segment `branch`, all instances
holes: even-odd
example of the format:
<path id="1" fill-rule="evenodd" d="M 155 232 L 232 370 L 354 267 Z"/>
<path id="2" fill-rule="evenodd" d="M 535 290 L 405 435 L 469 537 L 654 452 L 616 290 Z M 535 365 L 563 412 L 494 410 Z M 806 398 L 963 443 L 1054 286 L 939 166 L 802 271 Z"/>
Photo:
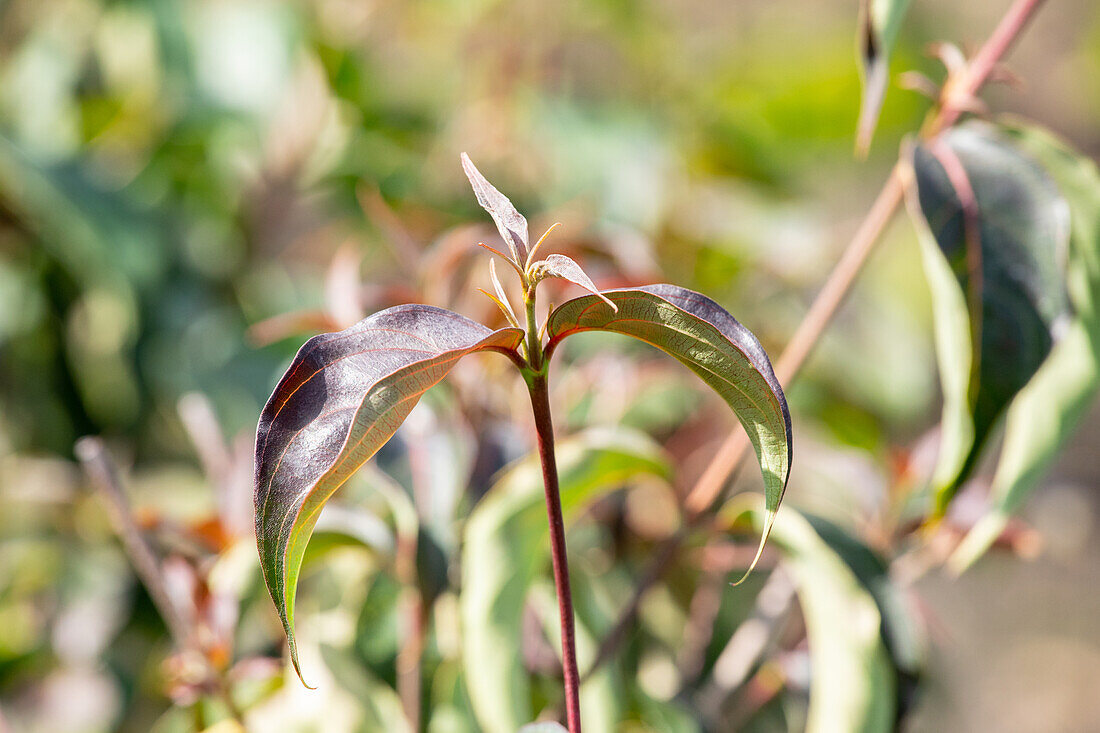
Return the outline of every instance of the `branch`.
<path id="1" fill-rule="evenodd" d="M 193 636 L 184 612 L 177 607 L 165 585 L 159 561 L 134 521 L 115 466 L 99 438 L 85 437 L 77 441 L 74 451 L 91 483 L 97 488 L 105 500 L 108 515 L 136 573 L 165 623 L 177 647 L 183 649 L 194 647 Z"/>
<path id="2" fill-rule="evenodd" d="M 879 239 L 903 200 L 904 188 L 904 166 L 900 160 L 894 166 L 886 182 L 844 253 L 776 362 L 776 374 L 781 384 L 788 385 L 796 376 L 831 321 Z M 973 58 L 968 66 L 944 94 L 941 105 L 921 131 L 923 138 L 932 137 L 955 123 L 1034 14 L 1045 0 L 1016 0 L 986 42 Z M 687 513 L 684 530 L 672 537 L 677 544 L 682 542 L 720 498 L 730 476 L 743 459 L 749 444 L 744 431 L 738 427 L 729 435 L 688 496 L 686 503 Z M 599 662 L 609 658 L 634 618 L 642 597 L 656 581 L 660 579 L 676 553 L 670 551 L 659 553 L 642 574 L 642 580 L 602 645 L 596 661 L 585 675 L 591 674 Z"/>

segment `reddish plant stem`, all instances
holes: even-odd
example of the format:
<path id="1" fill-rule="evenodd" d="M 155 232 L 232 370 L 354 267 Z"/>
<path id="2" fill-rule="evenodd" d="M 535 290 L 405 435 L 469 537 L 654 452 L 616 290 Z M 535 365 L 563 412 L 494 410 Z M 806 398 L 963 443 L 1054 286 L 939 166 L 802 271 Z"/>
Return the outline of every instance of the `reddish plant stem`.
<path id="1" fill-rule="evenodd" d="M 903 200 L 906 183 L 906 166 L 900 160 L 893 168 L 883 188 L 836 266 L 777 361 L 775 371 L 780 383 L 786 385 L 796 376 L 840 306 L 884 230 Z M 1016 0 L 986 42 L 972 59 L 964 72 L 944 89 L 940 107 L 921 130 L 922 137 L 930 138 L 954 124 L 1031 18 L 1045 0 Z M 736 427 L 723 444 L 686 499 L 685 523 L 690 530 L 703 522 L 708 511 L 721 496 L 729 477 L 743 459 L 749 444 L 744 431 Z M 690 533 L 684 530 L 671 538 L 672 548 L 664 548 L 643 573 L 633 596 L 604 640 L 587 675 L 610 656 L 632 622 L 642 597 L 662 575 L 676 555 L 675 549 Z"/>
<path id="2" fill-rule="evenodd" d="M 565 531 L 554 448 L 554 439 L 546 371 L 530 375 L 529 386 L 539 451 L 543 473 L 546 505 L 549 523 L 553 572 L 558 600 L 561 629 L 562 659 L 568 733 L 581 733 L 579 690 L 580 682 L 575 645 L 575 625 L 565 541 Z"/>
<path id="3" fill-rule="evenodd" d="M 193 609 L 180 609 L 166 587 L 160 561 L 149 545 L 135 521 L 115 465 L 101 440 L 93 437 L 85 437 L 77 440 L 74 451 L 92 485 L 98 489 L 104 500 L 109 518 L 135 572 L 164 622 L 178 650 L 195 649 L 195 640 L 190 623 L 194 613 Z"/>

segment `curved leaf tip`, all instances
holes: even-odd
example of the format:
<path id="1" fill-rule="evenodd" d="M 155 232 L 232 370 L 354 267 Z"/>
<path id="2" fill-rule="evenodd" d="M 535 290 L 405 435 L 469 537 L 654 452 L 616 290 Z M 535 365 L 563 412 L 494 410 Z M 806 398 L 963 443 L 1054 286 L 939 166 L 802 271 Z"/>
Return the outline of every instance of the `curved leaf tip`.
<path id="1" fill-rule="evenodd" d="M 600 306 L 597 296 L 585 296 L 567 302 L 553 312 L 548 321 L 549 353 L 567 336 L 576 332 L 594 330 L 617 332 L 640 339 L 675 357 L 698 375 L 726 401 L 744 428 L 753 447 L 764 482 L 766 506 L 765 522 L 757 553 L 745 577 L 754 569 L 762 553 L 784 494 L 792 459 L 792 436 L 790 416 L 785 396 L 764 349 L 756 337 L 716 302 L 699 293 L 672 285 L 655 285 L 632 289 L 605 291 L 602 295 L 618 307 L 614 312 Z"/>
<path id="2" fill-rule="evenodd" d="M 425 305 L 403 305 L 382 311 L 341 332 L 320 335 L 309 340 L 299 351 L 263 409 L 257 430 L 254 494 L 257 544 L 265 582 L 282 620 L 295 670 L 302 678 L 294 632 L 295 589 L 305 549 L 324 504 L 340 486 L 392 436 L 424 392 L 441 380 L 461 357 L 482 349 L 513 353 L 524 332 L 511 327 L 493 331 L 456 313 Z"/>

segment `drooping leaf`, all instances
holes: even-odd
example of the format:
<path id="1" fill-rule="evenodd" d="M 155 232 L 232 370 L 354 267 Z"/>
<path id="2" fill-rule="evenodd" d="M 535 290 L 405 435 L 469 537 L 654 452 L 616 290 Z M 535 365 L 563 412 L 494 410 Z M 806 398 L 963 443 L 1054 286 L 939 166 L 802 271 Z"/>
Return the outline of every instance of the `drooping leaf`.
<path id="1" fill-rule="evenodd" d="M 474 165 L 466 153 L 462 153 L 461 158 L 463 168 L 470 182 L 479 203 L 491 216 L 514 261 L 521 266 L 526 262 L 529 238 L 527 221 L 516 209 L 507 197 L 489 183 Z"/>
<path id="2" fill-rule="evenodd" d="M 369 459 L 393 434 L 425 391 L 442 379 L 462 356 L 481 350 L 512 352 L 522 337 L 522 331 L 510 328 L 493 331 L 458 314 L 426 305 L 402 305 L 382 311 L 341 332 L 315 336 L 301 348 L 262 412 L 257 431 L 255 481 L 256 535 L 265 581 L 283 621 L 295 667 L 299 671 L 293 624 L 296 584 L 304 550 L 324 503 L 354 471 Z"/>
<path id="3" fill-rule="evenodd" d="M 1100 174 L 1092 161 L 1074 151 L 1046 131 L 1030 126 L 1019 125 L 1002 128 L 1015 144 L 1038 161 L 1054 179 L 1069 205 L 1071 229 L 1067 276 L 1068 291 L 1076 314 L 1068 329 L 1030 383 L 1019 394 L 1007 412 L 1003 450 L 991 485 L 991 511 L 972 529 L 951 558 L 950 566 L 960 573 L 985 552 L 1035 487 L 1094 399 L 1100 384 Z"/>
<path id="4" fill-rule="evenodd" d="M 728 403 L 743 426 L 752 444 L 763 476 L 768 516 L 757 552 L 745 576 L 755 567 L 768 537 L 773 519 L 783 497 L 792 459 L 792 442 L 790 418 L 784 394 L 766 354 L 756 337 L 713 300 L 693 291 L 671 285 L 656 285 L 633 289 L 606 291 L 603 296 L 619 307 L 617 313 L 595 296 L 585 296 L 566 302 L 550 315 L 547 328 L 549 354 L 568 334 L 596 330 L 625 334 L 647 342 L 678 359 L 698 375 Z"/>
<path id="5" fill-rule="evenodd" d="M 534 716 L 530 706 L 530 684 L 522 663 L 520 644 L 524 601 L 536 577 L 549 571 L 550 557 L 541 472 L 537 459 L 532 456 L 508 470 L 475 507 L 465 525 L 462 564 L 462 590 L 459 599 L 463 630 L 462 654 L 469 697 L 482 729 L 490 733 L 510 733 Z M 557 455 L 563 510 L 567 520 L 593 498 L 641 474 L 667 476 L 668 468 L 660 456 L 660 449 L 642 434 L 620 430 L 588 430 L 558 444 Z"/>
<path id="6" fill-rule="evenodd" d="M 533 278 L 536 283 L 548 277 L 554 277 L 564 279 L 577 285 L 592 293 L 610 306 L 614 312 L 618 307 L 601 293 L 579 264 L 567 256 L 559 254 L 551 254 L 544 259 L 532 264 Z"/>
<path id="7" fill-rule="evenodd" d="M 923 627 L 904 591 L 890 576 L 888 564 L 869 547 L 840 527 L 822 518 L 806 515 L 806 519 L 818 535 L 849 568 L 874 599 L 882 618 L 882 637 L 893 666 L 907 678 L 907 683 L 914 686 L 926 663 L 927 645 Z M 899 706 L 907 700 L 903 691 L 899 696 Z"/>
<path id="8" fill-rule="evenodd" d="M 923 260 L 933 300 L 936 347 L 944 395 L 941 448 L 933 479 L 937 513 L 941 513 L 971 469 L 999 416 L 1046 359 L 1058 335 L 1067 325 L 1070 308 L 1065 286 L 1064 269 L 1069 230 L 1067 204 L 1046 172 L 991 124 L 973 121 L 942 134 L 939 151 L 923 144 L 914 147 L 911 155 L 915 184 L 908 201 L 921 243 Z M 966 190 L 960 195 L 952 178 L 964 176 L 974 201 L 965 204 Z M 943 156 L 959 170 L 947 171 Z M 972 212 L 977 226 L 967 224 Z"/>
<path id="9" fill-rule="evenodd" d="M 884 642 L 880 611 L 873 596 L 849 566 L 818 533 L 808 520 L 790 507 L 774 522 L 773 537 L 783 559 L 784 567 L 792 576 L 805 620 L 810 653 L 811 676 L 809 708 L 806 725 L 807 733 L 825 733 L 831 731 L 886 732 L 895 730 L 897 678 Z M 722 511 L 722 519 L 731 523 L 746 512 L 744 503 L 734 500 Z M 758 529 L 767 521 L 766 513 L 753 509 L 751 515 Z"/>
<path id="10" fill-rule="evenodd" d="M 887 89 L 889 74 L 889 61 L 903 19 L 911 0 L 862 0 L 859 21 L 859 45 L 861 78 L 863 83 L 863 92 L 857 128 L 857 150 L 863 155 L 869 149 Z"/>

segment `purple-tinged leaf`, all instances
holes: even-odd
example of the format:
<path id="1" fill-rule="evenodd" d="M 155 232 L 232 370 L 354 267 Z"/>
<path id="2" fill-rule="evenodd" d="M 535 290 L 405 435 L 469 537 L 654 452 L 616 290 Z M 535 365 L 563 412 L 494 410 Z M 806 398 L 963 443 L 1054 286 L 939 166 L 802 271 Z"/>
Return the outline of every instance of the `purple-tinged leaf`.
<path id="1" fill-rule="evenodd" d="M 262 411 L 257 431 L 255 477 L 256 535 L 264 578 L 283 622 L 295 667 L 300 676 L 294 632 L 295 591 L 304 551 L 323 505 L 335 491 L 392 436 L 425 391 L 443 379 L 461 357 L 477 351 L 500 351 L 518 360 L 515 350 L 524 333 L 511 327 L 494 331 L 451 311 L 424 305 L 402 305 L 382 311 L 341 332 L 316 336 L 303 345 Z"/>
<path id="2" fill-rule="evenodd" d="M 752 571 L 761 554 L 783 496 L 791 465 L 792 441 L 790 417 L 784 394 L 766 354 L 756 337 L 714 301 L 701 294 L 674 285 L 654 285 L 640 288 L 606 291 L 603 295 L 619 308 L 615 313 L 595 296 L 584 296 L 567 302 L 551 313 L 548 322 L 548 355 L 569 334 L 593 330 L 617 332 L 643 340 L 675 357 L 697 374 L 727 402 L 745 429 L 755 451 L 765 485 L 766 515 L 760 544 L 746 576 Z"/>
<path id="3" fill-rule="evenodd" d="M 514 261 L 521 265 L 526 261 L 529 238 L 527 220 L 517 211 L 508 198 L 488 182 L 474 165 L 466 153 L 462 153 L 461 158 L 463 168 L 470 182 L 479 203 L 491 216 Z"/>
<path id="4" fill-rule="evenodd" d="M 613 311 L 617 311 L 617 306 L 602 294 L 578 263 L 565 255 L 557 254 L 551 254 L 544 259 L 532 264 L 530 270 L 533 282 L 537 282 L 548 277 L 554 277 L 567 280 L 583 288 L 601 299 L 610 306 Z"/>
<path id="5" fill-rule="evenodd" d="M 918 233 L 932 299 L 937 352 L 944 395 L 941 448 L 932 480 L 936 498 L 935 512 L 941 514 L 974 467 L 1000 416 L 1044 363 L 1069 320 L 1072 309 L 1066 292 L 1065 264 L 1070 232 L 1069 208 L 1050 175 L 993 124 L 972 121 L 943 133 L 935 142 L 911 146 L 913 182 L 907 202 Z"/>

